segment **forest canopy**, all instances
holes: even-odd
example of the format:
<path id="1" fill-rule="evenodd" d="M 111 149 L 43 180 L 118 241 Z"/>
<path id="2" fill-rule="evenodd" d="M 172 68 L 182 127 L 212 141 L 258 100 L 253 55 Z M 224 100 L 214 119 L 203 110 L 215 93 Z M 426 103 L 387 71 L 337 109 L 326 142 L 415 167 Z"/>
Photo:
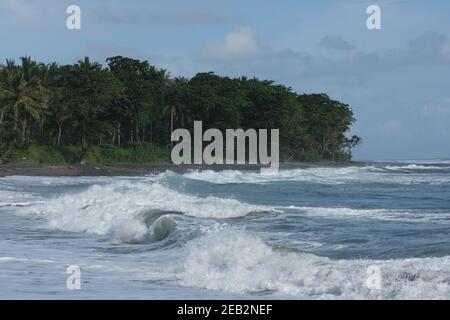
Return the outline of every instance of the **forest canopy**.
<path id="1" fill-rule="evenodd" d="M 6 160 L 17 151 L 34 144 L 64 150 L 77 150 L 73 161 L 83 161 L 88 151 L 97 146 L 113 146 L 124 148 L 150 144 L 160 150 L 169 150 L 171 146 L 170 133 L 178 128 L 192 129 L 194 120 L 203 120 L 203 128 L 234 129 L 240 128 L 269 129 L 278 128 L 280 132 L 280 160 L 305 161 L 341 161 L 351 159 L 351 149 L 362 140 L 357 136 L 347 136 L 354 119 L 352 110 L 348 105 L 331 99 L 325 94 L 298 94 L 290 88 L 270 81 L 244 77 L 236 78 L 223 77 L 211 72 L 199 73 L 190 79 L 181 77 L 171 78 L 166 70 L 157 68 L 148 62 L 120 56 L 107 58 L 105 65 L 92 61 L 87 57 L 72 65 L 45 64 L 34 61 L 29 57 L 22 57 L 19 63 L 9 59 L 0 67 L 0 160 Z"/>

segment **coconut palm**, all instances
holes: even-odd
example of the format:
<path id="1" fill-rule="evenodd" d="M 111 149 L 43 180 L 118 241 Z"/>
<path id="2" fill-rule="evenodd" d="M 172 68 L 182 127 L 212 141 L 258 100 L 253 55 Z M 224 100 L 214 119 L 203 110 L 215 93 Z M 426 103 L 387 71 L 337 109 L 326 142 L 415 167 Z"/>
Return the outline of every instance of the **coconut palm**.
<path id="1" fill-rule="evenodd" d="M 23 144 L 27 140 L 29 124 L 31 120 L 40 121 L 42 115 L 47 105 L 48 98 L 46 91 L 42 85 L 39 76 L 39 66 L 28 57 L 24 57 L 20 59 L 22 63 L 20 67 L 15 65 L 14 61 L 9 60 L 3 71 L 3 80 L 0 86 L 0 113 L 4 114 L 8 112 L 12 112 L 14 121 L 14 131 L 17 131 L 19 122 L 21 122 L 22 126 L 21 138 Z"/>

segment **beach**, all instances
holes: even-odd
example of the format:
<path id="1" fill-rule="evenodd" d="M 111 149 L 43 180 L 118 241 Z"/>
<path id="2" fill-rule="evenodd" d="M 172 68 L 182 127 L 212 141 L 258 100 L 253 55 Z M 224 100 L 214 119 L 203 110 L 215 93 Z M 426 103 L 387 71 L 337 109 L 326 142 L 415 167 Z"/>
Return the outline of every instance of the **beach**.
<path id="1" fill-rule="evenodd" d="M 75 164 L 60 164 L 56 165 L 39 163 L 32 161 L 15 161 L 2 164 L 0 164 L 0 177 L 5 176 L 100 176 L 139 176 L 163 172 L 168 170 L 180 173 L 184 173 L 191 170 L 211 170 L 215 171 L 230 170 L 249 170 L 251 171 L 260 170 L 261 165 L 183 165 L 150 163 L 136 164 L 125 164 L 113 166 L 107 166 L 87 165 L 83 166 Z M 352 165 L 363 165 L 365 162 L 352 162 L 325 162 L 317 163 L 297 162 L 281 163 L 279 168 L 286 169 L 321 167 L 340 167 Z"/>

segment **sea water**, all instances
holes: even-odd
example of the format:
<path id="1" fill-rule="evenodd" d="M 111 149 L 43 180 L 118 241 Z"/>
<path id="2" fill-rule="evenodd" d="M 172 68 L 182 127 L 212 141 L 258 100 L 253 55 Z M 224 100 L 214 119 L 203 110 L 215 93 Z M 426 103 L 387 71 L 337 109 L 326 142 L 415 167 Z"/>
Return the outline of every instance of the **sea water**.
<path id="1" fill-rule="evenodd" d="M 323 167 L 283 170 L 271 175 L 262 175 L 257 171 L 195 171 L 179 174 L 170 171 L 142 177 L 0 177 L 0 298 L 59 299 L 101 298 L 176 299 L 420 299 L 450 299 L 450 161 L 430 161 L 377 162 L 341 167 Z M 67 284 L 69 265 L 80 268 L 80 290 L 70 290 Z M 369 280 L 373 269 L 378 270 L 378 286 L 371 286 Z"/>

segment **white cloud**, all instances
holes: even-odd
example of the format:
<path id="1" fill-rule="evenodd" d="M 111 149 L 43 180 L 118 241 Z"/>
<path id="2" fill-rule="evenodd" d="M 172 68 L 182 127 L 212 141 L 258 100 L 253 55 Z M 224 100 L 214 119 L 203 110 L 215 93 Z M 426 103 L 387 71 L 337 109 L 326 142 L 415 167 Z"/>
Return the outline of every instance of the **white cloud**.
<path id="1" fill-rule="evenodd" d="M 263 50 L 259 44 L 256 36 L 254 32 L 251 28 L 244 27 L 227 34 L 222 42 L 214 43 L 209 43 L 204 46 L 200 53 L 200 60 L 207 62 L 216 62 L 239 61 L 251 59 L 260 56 L 263 52 Z"/>

